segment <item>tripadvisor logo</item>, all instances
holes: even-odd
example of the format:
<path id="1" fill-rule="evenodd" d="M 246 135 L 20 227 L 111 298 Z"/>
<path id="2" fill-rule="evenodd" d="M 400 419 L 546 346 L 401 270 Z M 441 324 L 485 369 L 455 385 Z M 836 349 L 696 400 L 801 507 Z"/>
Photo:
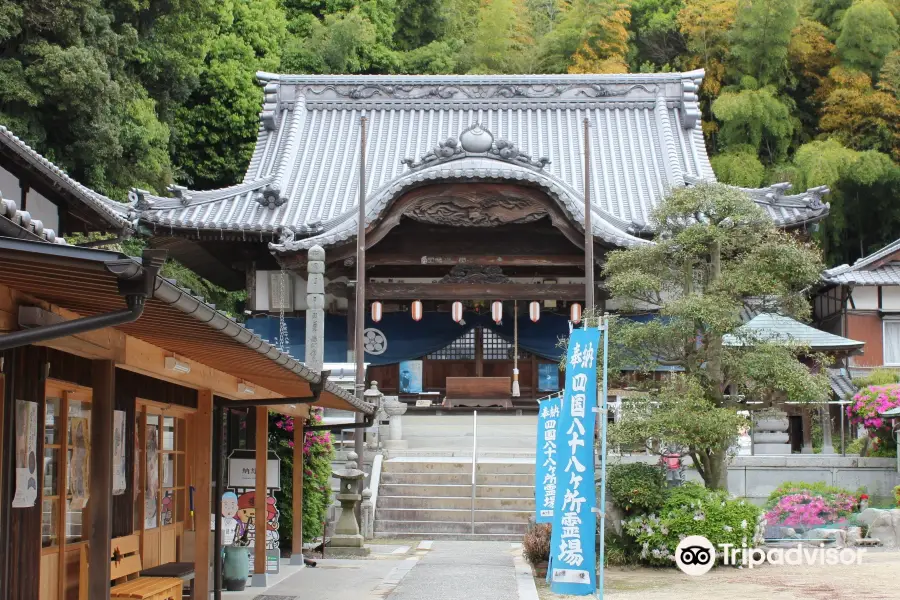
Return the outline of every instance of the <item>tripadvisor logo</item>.
<path id="1" fill-rule="evenodd" d="M 790 548 L 773 548 L 766 550 L 760 548 L 738 547 L 732 544 L 718 544 L 723 565 L 755 567 L 765 564 L 794 566 L 813 565 L 829 566 L 861 564 L 866 548 L 825 548 L 823 543 L 817 546 L 800 543 Z M 688 536 L 681 540 L 675 551 L 675 563 L 685 573 L 692 576 L 699 576 L 705 574 L 714 566 L 717 554 L 715 546 L 704 536 Z"/>

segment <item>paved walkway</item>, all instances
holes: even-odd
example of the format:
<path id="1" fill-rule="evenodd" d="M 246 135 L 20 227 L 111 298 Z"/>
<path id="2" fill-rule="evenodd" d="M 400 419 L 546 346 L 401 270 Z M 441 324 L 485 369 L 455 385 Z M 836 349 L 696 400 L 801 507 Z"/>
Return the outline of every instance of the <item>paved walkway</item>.
<path id="1" fill-rule="evenodd" d="M 432 598 L 443 600 L 519 600 L 519 596 L 514 559 L 514 551 L 509 543 L 495 542 L 469 542 L 435 541 L 432 548 L 400 582 L 394 591 L 387 596 L 387 600 L 426 600 Z"/>

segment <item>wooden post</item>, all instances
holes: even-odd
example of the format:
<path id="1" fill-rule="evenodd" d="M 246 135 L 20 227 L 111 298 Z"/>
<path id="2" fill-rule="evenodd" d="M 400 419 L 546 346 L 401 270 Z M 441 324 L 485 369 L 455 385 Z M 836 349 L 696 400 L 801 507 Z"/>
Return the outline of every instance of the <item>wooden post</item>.
<path id="1" fill-rule="evenodd" d="M 213 392 L 209 390 L 199 390 L 197 396 L 197 410 L 193 417 L 194 431 L 190 437 L 194 447 L 192 471 L 192 484 L 194 488 L 194 516 L 193 523 L 195 531 L 194 555 L 195 573 L 195 598 L 206 600 L 210 592 L 210 528 L 212 507 L 211 486 L 212 471 L 211 467 L 212 453 L 220 450 L 213 445 Z M 216 505 L 218 508 L 220 499 L 216 499 Z"/>
<path id="2" fill-rule="evenodd" d="M 91 515 L 89 533 L 89 553 L 88 598 L 108 598 L 110 594 L 111 545 L 112 533 L 113 451 L 112 445 L 114 422 L 114 394 L 115 366 L 111 360 L 94 360 L 92 367 L 92 384 L 93 390 L 90 465 L 90 485 Z"/>
<path id="3" fill-rule="evenodd" d="M 266 476 L 268 440 L 268 407 L 259 405 L 256 409 L 256 437 L 255 441 L 256 463 L 255 513 L 254 518 L 255 531 L 254 552 L 254 570 L 252 581 L 253 587 L 263 587 L 267 586 L 266 567 L 266 549 L 267 497 Z"/>
<path id="4" fill-rule="evenodd" d="M 304 421 L 294 416 L 293 480 L 292 511 L 292 548 L 291 565 L 303 565 L 303 532 L 302 528 L 303 518 L 303 482 L 304 464 L 303 457 L 304 435 Z"/>
<path id="5" fill-rule="evenodd" d="M 483 377 L 483 331 L 481 327 L 475 327 L 475 377 Z"/>

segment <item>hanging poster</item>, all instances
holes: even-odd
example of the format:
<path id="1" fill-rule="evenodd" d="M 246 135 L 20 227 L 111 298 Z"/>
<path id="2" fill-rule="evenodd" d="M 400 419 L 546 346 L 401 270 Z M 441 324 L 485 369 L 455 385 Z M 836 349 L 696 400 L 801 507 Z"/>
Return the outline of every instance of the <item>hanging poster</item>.
<path id="1" fill-rule="evenodd" d="M 561 595 L 592 595 L 596 587 L 596 554 L 595 547 L 596 525 L 596 494 L 594 482 L 594 436 L 597 389 L 597 370 L 596 359 L 600 336 L 599 329 L 574 329 L 569 339 L 564 392 L 557 429 L 561 442 L 558 447 L 559 483 L 552 522 L 550 577 L 551 591 Z"/>
<path id="2" fill-rule="evenodd" d="M 125 441 L 125 435 L 126 413 L 123 411 L 114 411 L 113 448 L 113 495 L 121 495 L 125 493 L 127 485 L 126 468 Z"/>
<path id="3" fill-rule="evenodd" d="M 158 426 L 147 424 L 146 459 L 146 486 L 144 500 L 144 511 L 145 529 L 151 529 L 158 526 L 158 512 L 159 472 L 158 436 Z"/>
<path id="4" fill-rule="evenodd" d="M 72 497 L 70 510 L 81 510 L 86 506 L 88 498 L 90 436 L 89 429 L 89 420 L 84 417 L 69 417 L 70 435 L 70 443 L 73 447 L 70 461 L 68 467 L 69 471 L 68 478 L 68 490 Z"/>
<path id="5" fill-rule="evenodd" d="M 400 361 L 400 393 L 419 393 L 423 391 L 423 364 L 421 360 Z"/>
<path id="6" fill-rule="evenodd" d="M 37 403 L 26 401 L 16 400 L 16 438 L 15 471 L 16 490 L 12 502 L 12 508 L 24 508 L 33 507 L 37 498 L 37 459 L 36 455 L 37 443 L 37 423 L 38 407 Z"/>
<path id="7" fill-rule="evenodd" d="M 554 392 L 559 390 L 559 366 L 555 363 L 540 363 L 538 366 L 538 391 L 543 392 Z"/>
<path id="8" fill-rule="evenodd" d="M 540 402 L 538 418 L 537 449 L 535 491 L 536 523 L 551 523 L 552 519 L 556 497 L 557 481 L 557 465 L 556 456 L 558 452 L 557 445 L 558 430 L 557 426 L 560 415 L 561 398 L 557 396 Z"/>

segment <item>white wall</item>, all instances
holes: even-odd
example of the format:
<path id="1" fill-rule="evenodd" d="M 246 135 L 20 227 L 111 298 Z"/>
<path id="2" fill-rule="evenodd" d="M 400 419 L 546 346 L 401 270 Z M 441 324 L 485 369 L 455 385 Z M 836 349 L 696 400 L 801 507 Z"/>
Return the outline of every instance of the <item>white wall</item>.
<path id="1" fill-rule="evenodd" d="M 852 289 L 852 294 L 853 304 L 857 310 L 878 310 L 877 286 L 854 286 Z"/>
<path id="2" fill-rule="evenodd" d="M 0 197 L 16 202 L 20 209 L 20 204 L 21 191 L 18 178 L 8 171 L 0 167 Z"/>
<path id="3" fill-rule="evenodd" d="M 32 218 L 41 220 L 45 229 L 50 228 L 59 234 L 59 214 L 58 207 L 43 196 L 31 188 L 27 193 L 26 202 L 26 207 Z"/>
<path id="4" fill-rule="evenodd" d="M 888 311 L 900 311 L 900 286 L 882 286 L 882 309 Z"/>

